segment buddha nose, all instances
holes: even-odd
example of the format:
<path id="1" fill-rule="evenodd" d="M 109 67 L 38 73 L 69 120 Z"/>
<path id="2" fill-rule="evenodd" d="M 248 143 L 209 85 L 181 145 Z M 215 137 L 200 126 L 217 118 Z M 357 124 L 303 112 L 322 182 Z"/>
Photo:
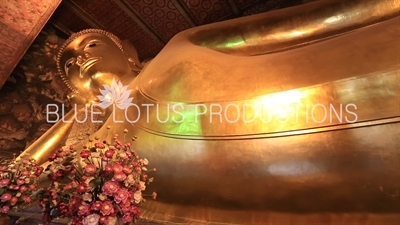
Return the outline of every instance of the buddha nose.
<path id="1" fill-rule="evenodd" d="M 82 66 L 86 60 L 85 59 L 84 57 L 80 56 L 78 56 L 77 59 L 76 63 L 78 66 Z"/>
<path id="2" fill-rule="evenodd" d="M 88 59 L 89 57 L 90 59 L 90 54 L 85 52 L 82 57 L 82 55 L 79 55 L 77 58 L 76 64 L 79 66 L 82 66 Z"/>

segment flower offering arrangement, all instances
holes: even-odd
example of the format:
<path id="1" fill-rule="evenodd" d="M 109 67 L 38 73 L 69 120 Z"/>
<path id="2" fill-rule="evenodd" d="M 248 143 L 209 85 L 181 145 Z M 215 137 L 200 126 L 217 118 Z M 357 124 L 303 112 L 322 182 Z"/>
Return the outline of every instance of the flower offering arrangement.
<path id="1" fill-rule="evenodd" d="M 10 162 L 4 162 L 0 167 L 0 214 L 6 214 L 12 209 L 16 210 L 23 207 L 32 202 L 32 196 L 37 189 L 39 178 L 43 171 L 43 167 L 39 166 L 34 159 L 28 158 L 28 155 L 19 159 L 14 159 Z"/>
<path id="2" fill-rule="evenodd" d="M 111 225 L 119 221 L 125 224 L 133 223 L 138 219 L 140 214 L 139 205 L 145 201 L 143 192 L 148 184 L 154 180 L 148 177 L 148 172 L 155 171 L 155 169 L 150 170 L 146 169 L 149 163 L 147 159 L 141 159 L 131 148 L 131 143 L 122 143 L 116 135 L 112 144 L 105 142 L 96 142 L 90 141 L 91 146 L 85 146 L 79 151 L 73 146 L 67 149 L 60 149 L 55 153 L 49 157 L 50 163 L 44 173 L 48 173 L 48 178 L 51 182 L 48 188 L 44 190 L 39 200 L 39 204 L 42 208 L 44 212 L 43 217 L 43 223 L 49 223 L 53 218 L 60 217 L 65 217 L 71 219 L 70 225 L 91 225 L 104 224 Z M 156 199 L 156 194 L 154 191 L 150 196 Z"/>

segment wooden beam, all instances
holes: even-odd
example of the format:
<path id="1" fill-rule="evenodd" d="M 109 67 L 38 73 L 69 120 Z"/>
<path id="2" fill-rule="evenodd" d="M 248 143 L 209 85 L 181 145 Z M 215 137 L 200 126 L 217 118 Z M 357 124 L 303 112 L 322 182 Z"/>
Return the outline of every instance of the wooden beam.
<path id="1" fill-rule="evenodd" d="M 69 0 L 65 0 L 67 1 L 62 1 L 61 5 L 62 4 L 64 4 L 74 13 L 85 22 L 91 26 L 93 28 L 101 29 L 105 30 L 106 28 L 89 14 L 74 2 Z"/>
<path id="2" fill-rule="evenodd" d="M 49 23 L 52 25 L 68 37 L 72 35 L 75 32 L 73 32 L 68 28 L 61 23 L 56 20 L 52 19 L 51 20 L 50 18 Z"/>
<path id="3" fill-rule="evenodd" d="M 181 14 L 186 20 L 190 25 L 192 27 L 198 26 L 195 19 L 190 11 L 187 7 L 185 3 L 183 3 L 179 0 L 171 0 L 171 1 L 175 6 Z"/>
<path id="4" fill-rule="evenodd" d="M 228 0 L 229 5 L 231 8 L 235 16 L 239 16 L 241 13 L 235 1 L 236 0 Z"/>
<path id="5" fill-rule="evenodd" d="M 145 20 L 126 0 L 112 0 L 134 21 L 134 22 L 152 37 L 157 41 L 164 45 L 168 42 L 166 40 L 149 24 Z"/>

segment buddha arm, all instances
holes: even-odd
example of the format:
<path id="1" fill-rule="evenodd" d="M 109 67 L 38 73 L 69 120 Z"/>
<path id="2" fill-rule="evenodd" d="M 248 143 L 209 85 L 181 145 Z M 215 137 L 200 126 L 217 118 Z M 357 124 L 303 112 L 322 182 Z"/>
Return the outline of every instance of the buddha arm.
<path id="1" fill-rule="evenodd" d="M 58 149 L 62 145 L 69 133 L 74 123 L 72 122 L 75 117 L 75 112 L 76 111 L 72 110 L 66 114 L 62 120 L 60 120 L 55 124 L 47 131 L 37 140 L 26 149 L 18 158 L 19 158 L 27 154 L 29 154 L 33 159 L 37 160 L 38 164 L 41 164 L 47 161 L 49 156 Z"/>
<path id="2" fill-rule="evenodd" d="M 190 41 L 194 44 L 212 49 L 224 53 L 236 55 L 256 55 L 279 51 L 327 38 L 369 25 L 400 15 L 400 0 L 369 1 L 363 0 L 342 1 L 334 0 L 320 1 L 293 8 L 286 9 L 239 19 L 218 23 L 197 29 L 187 34 Z"/>

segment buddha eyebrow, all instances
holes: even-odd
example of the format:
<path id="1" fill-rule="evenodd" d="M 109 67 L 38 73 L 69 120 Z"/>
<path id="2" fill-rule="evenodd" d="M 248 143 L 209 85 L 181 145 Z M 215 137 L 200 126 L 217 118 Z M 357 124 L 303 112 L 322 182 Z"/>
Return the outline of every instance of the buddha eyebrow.
<path id="1" fill-rule="evenodd" d="M 103 42 L 97 39 L 93 39 L 89 41 L 88 41 L 84 47 L 84 49 L 87 49 L 89 47 L 94 47 L 89 45 L 91 45 L 95 44 L 95 45 Z"/>

